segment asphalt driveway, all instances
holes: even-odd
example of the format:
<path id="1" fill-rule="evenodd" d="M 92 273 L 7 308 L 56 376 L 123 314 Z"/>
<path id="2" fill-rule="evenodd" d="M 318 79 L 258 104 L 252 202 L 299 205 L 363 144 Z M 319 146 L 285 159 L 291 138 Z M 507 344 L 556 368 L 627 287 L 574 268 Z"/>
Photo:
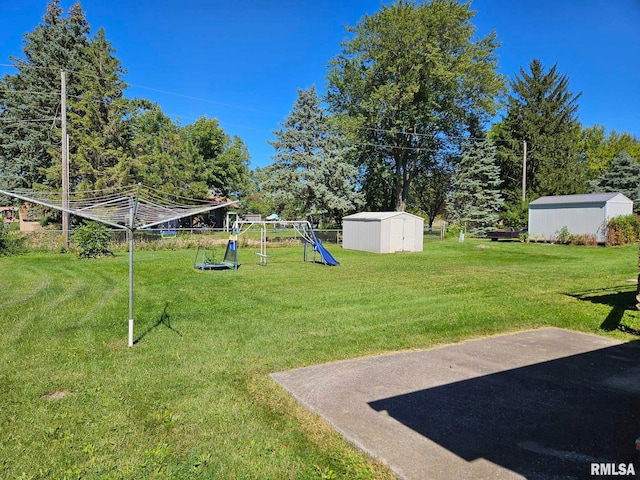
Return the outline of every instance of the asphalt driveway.
<path id="1" fill-rule="evenodd" d="M 388 465 L 400 479 L 566 479 L 605 478 L 591 472 L 637 473 L 622 478 L 640 478 L 640 453 L 635 448 L 635 441 L 640 435 L 640 342 L 622 343 L 606 338 L 554 328 L 545 328 L 470 341 L 423 351 L 412 351 L 333 363 L 272 374 L 273 378 L 306 407 L 320 415 L 360 449 Z"/>

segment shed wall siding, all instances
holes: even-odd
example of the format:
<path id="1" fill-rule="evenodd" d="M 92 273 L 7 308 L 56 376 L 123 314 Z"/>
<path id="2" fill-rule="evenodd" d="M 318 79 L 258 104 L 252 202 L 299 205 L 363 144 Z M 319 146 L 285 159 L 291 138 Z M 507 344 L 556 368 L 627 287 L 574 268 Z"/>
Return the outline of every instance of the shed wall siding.
<path id="1" fill-rule="evenodd" d="M 381 253 L 382 223 L 383 222 L 379 222 L 363 222 L 366 226 L 365 232 L 367 237 L 366 242 L 366 251 L 377 253 Z"/>
<path id="2" fill-rule="evenodd" d="M 570 234 L 588 234 L 595 235 L 598 242 L 606 242 L 606 225 L 609 219 L 623 215 L 633 214 L 633 202 L 620 193 L 600 193 L 598 194 L 572 195 L 549 197 L 542 197 L 529 204 L 529 234 L 533 239 L 544 240 L 552 240 L 562 228 L 566 227 Z"/>
<path id="3" fill-rule="evenodd" d="M 380 253 L 380 222 L 374 221 L 362 221 L 354 220 L 346 221 L 345 219 L 343 226 L 343 248 L 347 249 L 365 251 L 376 253 Z"/>
<path id="4" fill-rule="evenodd" d="M 605 222 L 605 210 L 604 206 L 593 206 L 589 207 L 581 206 L 562 206 L 551 207 L 547 206 L 546 208 L 531 208 L 529 219 L 529 235 L 535 239 L 546 240 L 552 240 L 563 227 L 566 227 L 570 234 L 596 234 L 598 241 L 604 241 L 604 235 L 602 227 Z"/>
<path id="5" fill-rule="evenodd" d="M 607 203 L 607 218 L 610 219 L 618 216 L 622 216 L 629 215 L 633 213 L 633 203 L 625 202 L 611 201 Z"/>

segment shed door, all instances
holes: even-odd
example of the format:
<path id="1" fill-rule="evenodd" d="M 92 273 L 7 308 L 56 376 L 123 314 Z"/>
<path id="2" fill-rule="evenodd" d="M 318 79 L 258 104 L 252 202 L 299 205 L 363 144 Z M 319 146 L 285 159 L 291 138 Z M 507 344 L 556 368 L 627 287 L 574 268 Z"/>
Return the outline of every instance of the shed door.
<path id="1" fill-rule="evenodd" d="M 403 222 L 404 229 L 403 227 L 403 246 L 402 251 L 414 251 L 415 224 L 414 220 L 408 219 Z"/>
<path id="2" fill-rule="evenodd" d="M 390 235 L 390 252 L 407 251 L 414 251 L 415 223 L 412 219 L 401 219 L 392 219 L 390 225 L 391 230 Z"/>
<path id="3" fill-rule="evenodd" d="M 404 243 L 403 239 L 404 237 L 403 231 L 404 227 L 404 220 L 395 218 L 390 220 L 390 238 L 389 251 L 392 252 L 402 251 Z"/>

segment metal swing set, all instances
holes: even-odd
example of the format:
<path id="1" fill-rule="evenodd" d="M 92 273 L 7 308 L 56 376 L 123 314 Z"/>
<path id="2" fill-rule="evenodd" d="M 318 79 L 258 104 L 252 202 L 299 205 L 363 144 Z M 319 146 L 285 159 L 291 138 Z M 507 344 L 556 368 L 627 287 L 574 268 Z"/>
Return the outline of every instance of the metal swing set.
<path id="1" fill-rule="evenodd" d="M 267 254 L 267 225 L 273 225 L 274 226 L 279 225 L 284 226 L 291 225 L 303 240 L 304 246 L 304 252 L 303 261 L 311 261 L 315 263 L 321 263 L 328 266 L 336 266 L 340 264 L 326 249 L 316 235 L 309 221 L 288 221 L 284 220 L 268 221 L 244 221 L 238 220 L 234 222 L 231 238 L 228 243 L 235 242 L 235 257 L 237 265 L 237 236 L 245 233 L 254 227 L 260 228 L 260 251 L 255 253 L 259 258 L 259 265 L 263 266 L 267 266 L 268 259 L 272 257 Z M 308 250 L 311 250 L 311 255 L 308 254 Z M 316 255 L 320 257 L 316 260 Z M 229 250 L 229 246 L 227 246 L 227 251 Z M 225 252 L 225 260 L 227 255 Z"/>

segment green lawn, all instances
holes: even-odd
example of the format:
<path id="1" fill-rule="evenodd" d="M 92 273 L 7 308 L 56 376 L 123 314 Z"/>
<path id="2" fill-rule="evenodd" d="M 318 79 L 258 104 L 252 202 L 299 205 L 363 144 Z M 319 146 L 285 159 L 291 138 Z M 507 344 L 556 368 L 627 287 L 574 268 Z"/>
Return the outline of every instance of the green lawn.
<path id="1" fill-rule="evenodd" d="M 327 247 L 342 264 L 334 268 L 302 262 L 302 247 L 269 248 L 269 267 L 258 266 L 254 248 L 240 249 L 240 270 L 202 272 L 193 269 L 195 250 L 135 252 L 135 347 L 127 348 L 128 286 L 128 254 L 120 253 L 114 258 L 80 260 L 69 254 L 35 254 L 0 258 L 2 301 L 0 308 L 0 478 L 193 478 L 222 479 L 387 478 L 390 474 L 354 449 L 316 417 L 300 407 L 267 376 L 271 372 L 395 350 L 424 348 L 474 337 L 551 325 L 632 340 L 640 329 L 637 312 L 624 309 L 634 299 L 638 247 L 603 248 L 470 240 L 466 242 L 427 240 L 424 253 L 384 255 L 345 251 L 335 245 Z"/>

